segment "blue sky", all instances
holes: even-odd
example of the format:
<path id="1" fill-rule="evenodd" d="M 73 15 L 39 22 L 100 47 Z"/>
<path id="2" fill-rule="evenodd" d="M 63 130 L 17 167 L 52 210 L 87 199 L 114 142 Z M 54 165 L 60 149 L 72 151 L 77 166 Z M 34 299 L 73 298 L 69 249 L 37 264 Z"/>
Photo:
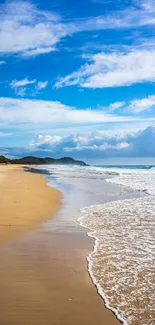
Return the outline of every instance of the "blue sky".
<path id="1" fill-rule="evenodd" d="M 78 158 L 131 157 L 155 156 L 154 142 L 155 136 L 155 43 L 154 35 L 155 29 L 155 0 L 126 0 L 122 1 L 106 0 L 92 0 L 78 1 L 65 0 L 39 1 L 0 1 L 0 143 L 1 153 L 10 156 L 21 156 L 25 154 L 37 154 L 43 156 L 53 156 L 58 157 L 62 155 L 71 156 Z"/>

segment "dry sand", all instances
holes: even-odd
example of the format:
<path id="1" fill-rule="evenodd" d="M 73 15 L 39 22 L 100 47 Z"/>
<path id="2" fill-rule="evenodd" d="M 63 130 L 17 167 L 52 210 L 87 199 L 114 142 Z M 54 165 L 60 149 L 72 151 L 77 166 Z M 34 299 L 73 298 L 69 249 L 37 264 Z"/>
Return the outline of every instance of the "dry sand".
<path id="1" fill-rule="evenodd" d="M 10 239 L 13 235 L 14 239 L 0 245 L 0 325 L 101 325 L 120 325 L 111 311 L 107 310 L 104 306 L 103 300 L 98 295 L 95 287 L 92 283 L 87 271 L 86 257 L 92 249 L 93 240 L 87 236 L 83 229 L 79 226 L 71 232 L 67 232 L 67 229 L 60 232 L 56 230 L 55 225 L 61 221 L 57 216 L 51 222 L 51 226 L 41 227 L 16 238 L 15 235 L 24 230 L 32 228 L 39 222 L 44 220 L 51 216 L 57 209 L 60 203 L 60 193 L 47 187 L 46 183 L 41 176 L 24 172 L 19 168 L 5 167 L 1 166 L 1 179 L 0 210 L 4 212 L 0 214 L 1 222 L 0 238 L 3 240 Z"/>
<path id="2" fill-rule="evenodd" d="M 16 236 L 25 230 L 33 229 L 37 224 L 46 220 L 52 217 L 58 209 L 60 207 L 61 193 L 55 189 L 53 189 L 50 187 L 46 186 L 47 181 L 45 181 L 41 175 L 29 173 L 24 171 L 23 167 L 19 166 L 4 165 L 0 165 L 0 242 L 2 242 L 12 238 Z"/>

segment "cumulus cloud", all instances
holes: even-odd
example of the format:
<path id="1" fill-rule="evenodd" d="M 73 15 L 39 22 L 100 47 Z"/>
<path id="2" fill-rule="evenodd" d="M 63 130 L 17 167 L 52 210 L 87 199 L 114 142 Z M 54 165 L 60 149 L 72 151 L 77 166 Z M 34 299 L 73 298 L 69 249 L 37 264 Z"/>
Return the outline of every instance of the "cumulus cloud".
<path id="1" fill-rule="evenodd" d="M 55 87 L 58 88 L 65 86 L 78 85 L 84 88 L 102 88 L 111 87 L 128 86 L 137 83 L 141 83 L 146 82 L 155 81 L 155 51 L 140 50 L 137 50 L 126 53 L 122 53 L 118 52 L 108 53 L 102 52 L 91 56 L 86 64 L 82 66 L 79 70 L 63 78 L 61 78 L 56 82 Z"/>
<path id="2" fill-rule="evenodd" d="M 96 157 L 100 158 L 109 157 L 147 157 L 151 157 L 155 156 L 155 127 L 149 127 L 146 129 L 133 132 L 129 131 L 119 131 L 111 133 L 98 131 L 85 134 L 82 133 L 74 135 L 65 136 L 59 137 L 61 136 L 40 135 L 36 140 L 31 141 L 30 147 L 33 152 L 38 151 L 46 152 L 46 154 L 53 155 L 71 155 L 78 158 L 86 157 L 89 158 Z"/>
<path id="3" fill-rule="evenodd" d="M 147 127 L 149 128 L 137 131 L 125 131 L 105 132 L 99 131 L 91 132 L 86 134 L 82 133 L 67 136 L 63 136 L 55 135 L 54 136 L 48 135 L 41 135 L 37 138 L 29 143 L 29 147 L 25 148 L 16 147 L 8 148 L 0 147 L 1 153 L 2 153 L 10 157 L 20 157 L 26 155 L 33 155 L 43 157 L 54 157 L 71 156 L 78 159 L 93 158 L 101 158 L 122 157 L 120 158 L 129 157 L 155 157 L 155 127 Z"/>
<path id="4" fill-rule="evenodd" d="M 60 136 L 39 135 L 36 140 L 31 141 L 30 146 L 33 150 L 45 150 L 54 153 L 59 153 L 63 154 L 72 153 L 76 155 L 82 155 L 90 153 L 98 153 L 96 154 L 103 153 L 110 149 L 115 150 L 120 150 L 129 146 L 126 140 L 127 140 L 128 136 L 127 132 L 121 131 L 123 132 L 118 132 L 112 133 L 97 131 L 99 132 L 93 132 L 85 134 L 82 133 L 73 135 L 65 136 L 60 137 Z"/>

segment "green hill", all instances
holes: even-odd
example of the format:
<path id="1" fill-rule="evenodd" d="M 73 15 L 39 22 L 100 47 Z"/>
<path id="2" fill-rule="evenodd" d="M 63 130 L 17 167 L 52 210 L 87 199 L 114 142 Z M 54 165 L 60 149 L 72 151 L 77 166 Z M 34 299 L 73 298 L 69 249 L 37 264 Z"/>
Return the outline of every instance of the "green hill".
<path id="1" fill-rule="evenodd" d="M 24 157 L 19 159 L 9 159 L 3 156 L 0 156 L 0 163 L 7 164 L 21 164 L 28 165 L 26 164 L 33 165 L 37 165 L 54 164 L 72 165 L 86 166 L 87 165 L 85 162 L 77 160 L 74 159 L 69 157 L 65 157 L 58 159 L 51 158 L 49 157 L 43 158 L 31 156 Z"/>

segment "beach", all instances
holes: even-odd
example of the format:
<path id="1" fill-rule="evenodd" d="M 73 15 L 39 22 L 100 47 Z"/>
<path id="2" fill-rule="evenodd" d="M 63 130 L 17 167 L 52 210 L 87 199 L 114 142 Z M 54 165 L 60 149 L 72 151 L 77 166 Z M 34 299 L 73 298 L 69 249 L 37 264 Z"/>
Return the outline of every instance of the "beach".
<path id="1" fill-rule="evenodd" d="M 34 174 L 25 172 L 21 166 L 5 165 L 0 165 L 0 212 L 0 243 L 15 237 L 24 231 L 35 228 L 40 222 L 47 220 L 52 217 L 59 208 L 61 204 L 61 193 L 55 189 L 50 188 L 46 185 L 47 181 L 43 179 L 42 175 L 34 175 Z"/>
<path id="2" fill-rule="evenodd" d="M 93 324 L 117 325 L 121 323 L 129 325 L 140 325 L 151 324 L 154 317 L 154 290 L 152 292 L 154 277 L 153 261 L 154 257 L 154 186 L 155 176 L 154 169 L 150 167 L 123 167 L 109 168 L 90 166 L 86 167 L 68 166 L 54 166 L 50 165 L 26 169 L 19 167 L 6 166 L 6 171 L 1 179 L 5 193 L 13 192 L 21 203 L 19 217 L 24 216 L 25 223 L 13 233 L 0 243 L 0 325 L 43 325 L 67 324 L 71 325 Z M 21 189 L 25 189 L 29 178 L 30 194 L 22 200 Z M 30 205 L 29 200 L 39 206 L 36 210 Z M 13 220 L 13 210 L 17 211 L 15 201 L 11 207 Z M 23 184 L 19 191 L 18 185 L 19 181 Z M 38 194 L 43 190 L 42 195 Z"/>
<path id="3" fill-rule="evenodd" d="M 1 176 L 1 189 L 0 210 L 4 212 L 1 213 L 0 254 L 0 325 L 4 325 L 53 324 L 95 324 L 115 325 L 119 324 L 114 314 L 109 310 L 104 307 L 104 302 L 100 297 L 88 274 L 86 257 L 91 251 L 93 247 L 93 240 L 87 236 L 86 231 L 76 223 L 76 219 L 72 222 L 71 217 L 73 212 L 68 205 L 64 202 L 64 211 L 58 213 L 55 218 L 52 218 L 60 206 L 61 193 L 58 191 L 46 186 L 47 182 L 39 175 L 25 172 L 21 167 L 5 166 L 1 166 L 0 172 Z M 74 201 L 72 196 L 69 197 L 74 208 Z M 47 218 L 51 220 L 46 223 Z"/>

